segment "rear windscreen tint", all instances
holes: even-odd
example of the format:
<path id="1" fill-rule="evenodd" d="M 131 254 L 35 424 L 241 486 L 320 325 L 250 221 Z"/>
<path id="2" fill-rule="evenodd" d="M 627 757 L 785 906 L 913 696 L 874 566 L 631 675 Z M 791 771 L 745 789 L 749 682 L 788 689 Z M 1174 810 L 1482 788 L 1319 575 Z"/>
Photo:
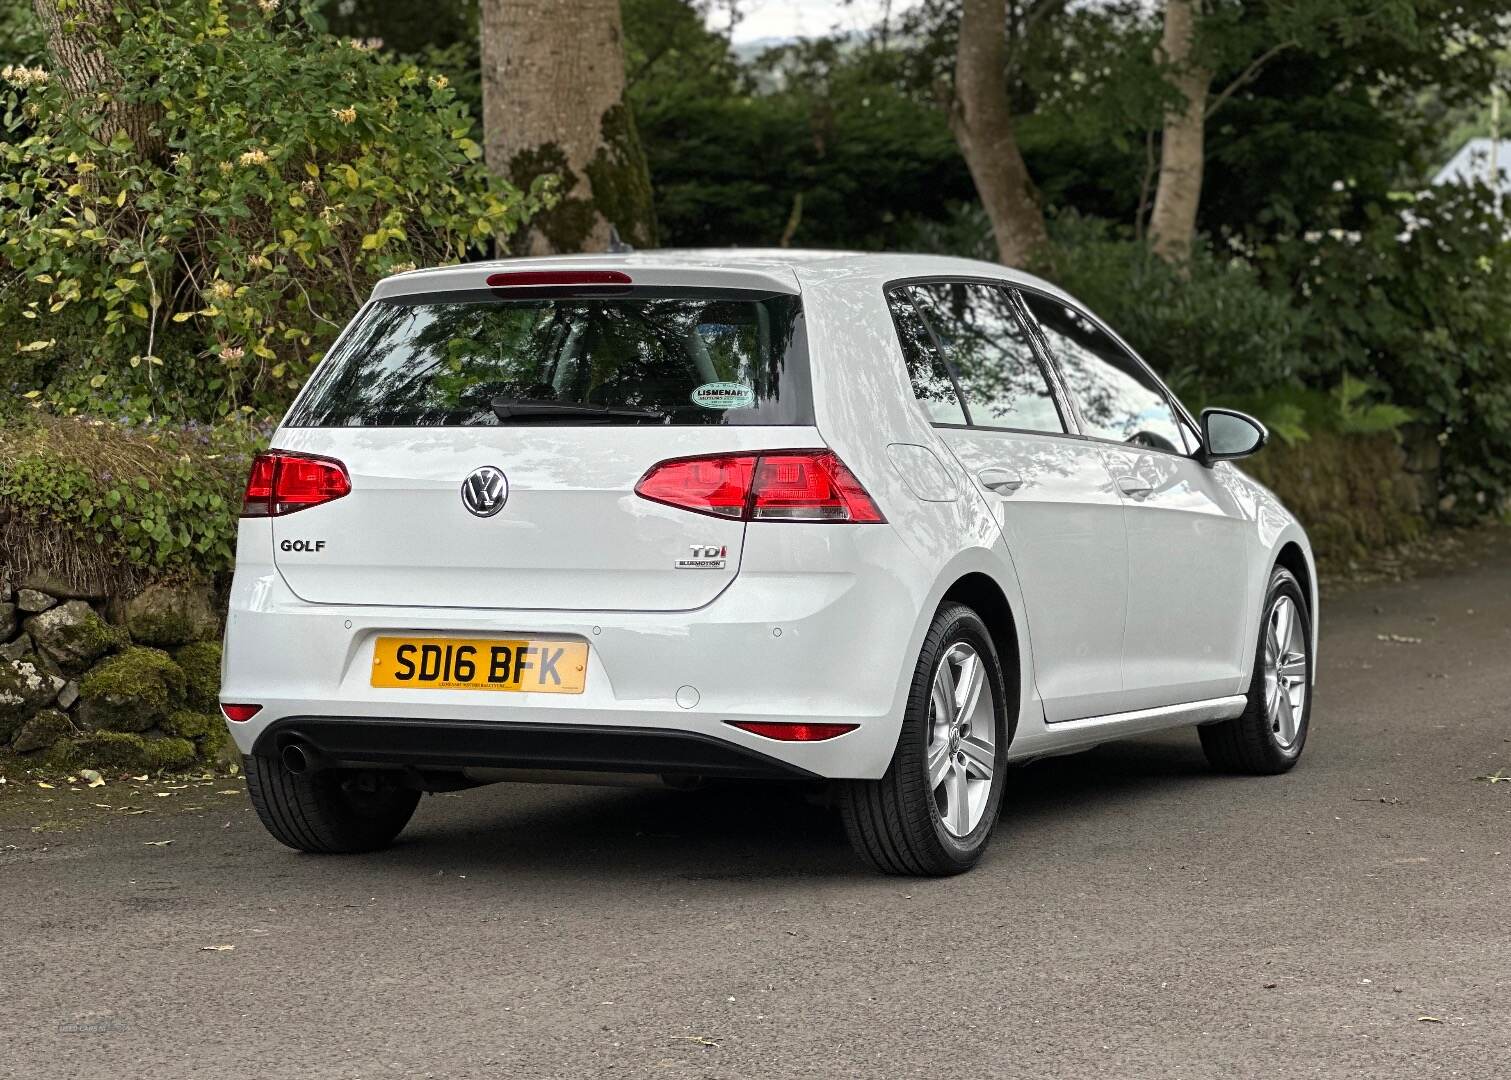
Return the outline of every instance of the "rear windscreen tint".
<path id="1" fill-rule="evenodd" d="M 548 294 L 503 298 L 493 292 L 438 293 L 376 301 L 365 308 L 312 379 L 285 421 L 291 427 L 491 426 L 504 423 L 543 422 L 541 407 L 522 421 L 530 406 L 564 405 L 547 423 L 612 423 L 784 425 L 812 423 L 805 336 L 800 301 L 794 296 L 686 290 L 638 290 L 616 295 Z"/>

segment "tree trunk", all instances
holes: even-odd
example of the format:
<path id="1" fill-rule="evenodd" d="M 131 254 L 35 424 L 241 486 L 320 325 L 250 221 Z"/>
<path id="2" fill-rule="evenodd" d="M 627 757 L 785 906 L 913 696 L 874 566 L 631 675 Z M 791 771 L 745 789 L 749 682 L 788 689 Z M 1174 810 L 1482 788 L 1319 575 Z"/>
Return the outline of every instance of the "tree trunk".
<path id="1" fill-rule="evenodd" d="M 1166 0 L 1162 39 L 1157 55 L 1165 67 L 1165 78 L 1180 98 L 1166 110 L 1158 181 L 1149 230 L 1151 249 L 1163 260 L 1177 264 L 1188 262 L 1194 240 L 1204 172 L 1204 124 L 1212 73 L 1195 61 L 1195 42 L 1200 0 Z"/>
<path id="2" fill-rule="evenodd" d="M 1016 141 L 1006 79 L 1006 0 L 964 0 L 959 30 L 951 128 L 967 164 L 979 196 L 991 223 L 1000 261 L 1008 266 L 1031 266 L 1047 247 L 1048 237 L 1039 198 Z"/>
<path id="3" fill-rule="evenodd" d="M 522 255 L 608 250 L 613 226 L 624 241 L 637 247 L 655 246 L 656 234 L 649 177 L 643 150 L 626 100 L 620 0 L 483 0 L 481 7 L 482 86 L 486 160 L 492 170 L 525 190 L 541 174 L 559 175 L 561 199 L 554 208 L 536 216 L 525 231 L 511 239 L 510 249 Z"/>
<path id="4" fill-rule="evenodd" d="M 67 93 L 75 100 L 91 101 L 103 120 L 96 137 L 109 144 L 118 132 L 124 132 L 143 161 L 159 159 L 165 147 L 157 125 L 162 113 L 159 106 L 121 100 L 125 82 L 104 51 L 118 32 L 113 0 L 35 0 L 35 12 L 47 35 L 49 49 L 61 68 L 60 79 Z M 96 100 L 103 93 L 105 101 Z"/>

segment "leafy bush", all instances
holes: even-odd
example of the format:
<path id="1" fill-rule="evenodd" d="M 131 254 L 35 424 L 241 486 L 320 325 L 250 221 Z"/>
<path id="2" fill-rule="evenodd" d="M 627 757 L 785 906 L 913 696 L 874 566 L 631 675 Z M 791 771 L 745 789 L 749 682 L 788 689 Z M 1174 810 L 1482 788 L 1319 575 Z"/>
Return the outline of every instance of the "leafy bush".
<path id="1" fill-rule="evenodd" d="M 1348 394 L 1351 377 L 1364 379 L 1429 426 L 1442 442 L 1443 488 L 1460 506 L 1489 508 L 1502 504 L 1511 488 L 1511 288 L 1511 241 L 1486 189 L 1450 186 L 1404 197 L 1392 206 L 1374 207 L 1357 228 L 1331 227 L 1286 239 L 1259 251 L 1258 260 L 1273 288 L 1297 291 L 1317 315 L 1306 323 L 1301 346 L 1307 358 L 1306 376 L 1314 384 L 1338 384 Z M 1339 406 L 1347 422 L 1366 426 L 1399 418 L 1357 410 L 1352 399 Z M 1341 220 L 1341 213 L 1319 206 L 1318 221 Z"/>
<path id="2" fill-rule="evenodd" d="M 204 420 L 242 408 L 279 411 L 378 277 L 416 265 L 453 262 L 515 228 L 549 196 L 547 184 L 526 195 L 491 177 L 481 162 L 471 119 L 445 79 L 362 46 L 314 33 L 300 16 L 273 3 L 242 5 L 165 0 L 139 19 L 123 12 L 100 48 L 125 81 L 114 97 L 155 114 L 163 153 L 141 152 L 122 131 L 108 139 L 94 100 L 70 101 L 59 79 L 36 67 L 9 70 L 0 97 L 0 273 L 20 280 L 0 301 L 0 382 L 65 412 Z"/>
<path id="3" fill-rule="evenodd" d="M 1261 419 L 1282 442 L 1293 444 L 1308 441 L 1313 433 L 1326 432 L 1346 436 L 1365 436 L 1397 432 L 1417 418 L 1416 414 L 1385 399 L 1386 392 L 1376 383 L 1345 374 L 1341 382 L 1330 391 L 1316 390 L 1294 382 L 1247 394 L 1223 394 L 1214 402 L 1245 411 Z"/>
<path id="4" fill-rule="evenodd" d="M 1088 305 L 1118 331 L 1181 394 L 1200 401 L 1253 392 L 1296 380 L 1307 370 L 1302 341 L 1308 317 L 1293 306 L 1288 295 L 1269 290 L 1256 270 L 1242 258 L 1217 254 L 1206 245 L 1198 245 L 1184 274 L 1149 253 L 1144 244 L 1118 235 L 1104 222 L 1066 214 L 1054 223 L 1054 251 L 1046 275 Z"/>
<path id="5" fill-rule="evenodd" d="M 132 585 L 161 574 L 206 577 L 228 570 L 233 558 L 239 502 L 252 452 L 264 441 L 263 431 L 240 424 L 193 425 L 172 429 L 33 414 L 0 429 L 0 572 L 52 571 L 74 579 L 110 585 Z"/>

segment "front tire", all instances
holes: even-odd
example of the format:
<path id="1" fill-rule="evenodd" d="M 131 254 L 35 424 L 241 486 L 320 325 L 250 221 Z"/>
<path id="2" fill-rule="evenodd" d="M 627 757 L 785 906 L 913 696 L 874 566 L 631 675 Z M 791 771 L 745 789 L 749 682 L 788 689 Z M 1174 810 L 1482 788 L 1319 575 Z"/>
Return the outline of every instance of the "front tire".
<path id="1" fill-rule="evenodd" d="M 1204 752 L 1210 764 L 1219 770 L 1257 775 L 1275 775 L 1291 769 L 1300 758 L 1308 734 L 1311 706 L 1312 640 L 1307 598 L 1293 574 L 1281 566 L 1272 572 L 1257 644 L 1246 709 L 1239 717 L 1198 728 Z"/>
<path id="2" fill-rule="evenodd" d="M 396 786 L 380 772 L 363 773 L 344 770 L 326 770 L 294 774 L 275 758 L 247 754 L 243 759 L 248 792 L 260 820 L 270 834 L 286 846 L 306 852 L 326 854 L 370 852 L 389 846 L 409 821 L 419 801 L 420 792 Z"/>
<path id="3" fill-rule="evenodd" d="M 926 636 L 915 671 L 898 743 L 887 772 L 878 780 L 846 780 L 840 788 L 840 805 L 847 833 L 857 852 L 879 871 L 898 875 L 943 876 L 961 873 L 978 862 L 991 837 L 1002 799 L 1008 742 L 1008 699 L 1002 666 L 986 626 L 970 607 L 948 602 L 940 607 Z"/>

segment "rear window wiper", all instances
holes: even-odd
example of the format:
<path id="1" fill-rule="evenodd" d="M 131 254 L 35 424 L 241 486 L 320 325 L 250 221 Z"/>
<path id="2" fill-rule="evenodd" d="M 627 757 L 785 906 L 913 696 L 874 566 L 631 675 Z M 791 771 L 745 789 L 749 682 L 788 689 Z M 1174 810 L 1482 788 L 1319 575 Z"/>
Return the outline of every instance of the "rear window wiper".
<path id="1" fill-rule="evenodd" d="M 663 410 L 649 407 L 597 405 L 548 401 L 495 398 L 490 404 L 495 415 L 503 423 L 567 421 L 594 423 L 605 423 L 645 421 L 664 422 L 667 418 Z"/>

